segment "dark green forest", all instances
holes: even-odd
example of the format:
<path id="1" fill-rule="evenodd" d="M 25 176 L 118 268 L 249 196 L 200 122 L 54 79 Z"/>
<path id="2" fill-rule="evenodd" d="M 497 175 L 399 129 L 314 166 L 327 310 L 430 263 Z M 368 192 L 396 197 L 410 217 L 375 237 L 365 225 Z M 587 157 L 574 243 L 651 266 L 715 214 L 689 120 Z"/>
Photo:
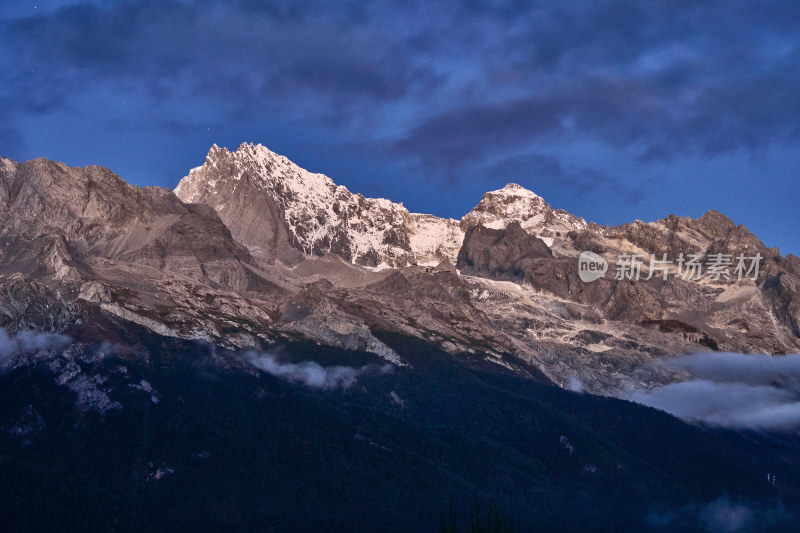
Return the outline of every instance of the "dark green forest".
<path id="1" fill-rule="evenodd" d="M 539 378 L 524 379 L 470 355 L 452 356 L 419 341 L 385 332 L 380 337 L 413 366 L 362 375 L 352 387 L 325 391 L 291 383 L 255 369 L 238 353 L 141 333 L 133 350 L 117 350 L 82 370 L 89 376 L 103 376 L 111 398 L 122 406 L 102 414 L 78 407 L 74 392 L 56 383 L 47 362 L 7 370 L 0 380 L 0 521 L 5 531 L 418 531 L 697 531 L 715 527 L 708 505 L 721 500 L 748 510 L 753 527 L 792 531 L 798 500 L 797 442 L 790 436 L 764 436 L 716 431 L 690 426 L 669 415 L 625 401 L 564 391 Z M 286 340 L 279 351 L 283 360 L 358 367 L 375 363 L 375 355 Z M 146 380 L 157 393 L 157 402 L 132 384 Z M 778 484 L 767 483 L 766 472 L 782 472 Z M 33 431 L 14 431 L 27 419 Z"/>

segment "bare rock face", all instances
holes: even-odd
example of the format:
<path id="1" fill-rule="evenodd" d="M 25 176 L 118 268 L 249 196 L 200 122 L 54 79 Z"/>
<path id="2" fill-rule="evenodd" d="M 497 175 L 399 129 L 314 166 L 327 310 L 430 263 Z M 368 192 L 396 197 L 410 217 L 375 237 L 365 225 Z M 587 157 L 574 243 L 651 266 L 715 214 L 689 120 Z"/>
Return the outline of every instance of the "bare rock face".
<path id="1" fill-rule="evenodd" d="M 170 190 L 156 187 L 134 188 L 106 169 L 99 167 L 73 168 L 41 158 L 18 165 L 7 165 L 2 176 L 2 189 L 8 192 L 0 209 L 2 253 L 0 257 L 0 271 L 12 271 L 25 266 L 28 272 L 35 274 L 52 274 L 56 279 L 75 282 L 90 274 L 92 264 L 101 259 L 132 262 L 178 273 L 213 284 L 244 288 L 250 285 L 248 270 L 253 261 L 247 250 L 233 241 L 229 231 L 212 210 L 206 205 L 184 205 Z"/>
<path id="2" fill-rule="evenodd" d="M 543 239 L 548 245 L 566 239 L 567 233 L 586 229 L 586 221 L 561 210 L 554 210 L 540 197 L 516 184 L 509 184 L 502 189 L 486 193 L 480 203 L 459 221 L 410 212 L 402 205 L 383 199 L 366 198 L 337 185 L 327 176 L 310 172 L 261 145 L 243 144 L 233 152 L 213 145 L 203 165 L 192 170 L 176 187 L 175 194 L 186 203 L 204 203 L 214 208 L 238 242 L 246 245 L 255 258 L 266 265 L 279 261 L 290 264 L 298 258 L 289 251 L 293 249 L 307 255 L 336 254 L 351 263 L 375 267 L 385 262 L 388 266 L 433 265 L 444 259 L 455 262 L 466 231 L 476 225 L 501 230 L 515 222 L 527 232 Z"/>
<path id="3" fill-rule="evenodd" d="M 641 284 L 628 280 L 623 280 L 618 283 L 606 307 L 606 315 L 613 320 L 626 320 L 637 323 L 661 319 L 662 310 L 658 302 Z"/>
<path id="4" fill-rule="evenodd" d="M 720 213 L 713 211 L 696 220 L 673 216 L 651 223 L 637 222 L 609 228 L 592 224 L 567 233 L 564 238 L 556 239 L 551 254 L 531 252 L 530 236 L 521 235 L 519 226 L 511 222 L 503 231 L 474 226 L 467 230 L 458 265 L 464 274 L 520 283 L 559 299 L 590 307 L 599 317 L 600 322 L 628 324 L 628 328 L 645 328 L 675 339 L 678 344 L 671 349 L 681 353 L 707 349 L 780 354 L 800 351 L 800 337 L 798 333 L 798 296 L 800 285 L 796 257 L 780 257 L 776 250 L 769 249 L 745 228 L 737 225 Z M 716 254 L 727 254 L 730 277 L 715 278 L 706 271 L 697 279 L 679 275 L 676 264 L 672 264 L 665 279 L 661 271 L 650 272 L 650 258 L 662 259 L 665 253 L 671 260 L 696 254 L 707 268 L 710 257 Z M 592 251 L 607 261 L 610 269 L 605 276 L 588 283 L 579 277 L 578 256 L 584 251 Z M 733 273 L 738 255 L 761 258 L 758 272 L 740 279 Z M 621 276 L 614 271 L 621 256 L 639 256 L 642 268 L 637 276 Z M 633 344 L 629 341 L 620 345 L 629 351 L 644 349 L 653 340 L 643 340 Z M 571 320 L 592 316 L 579 308 L 563 313 Z M 595 335 L 608 334 L 608 329 L 589 326 L 585 329 Z M 593 348 L 605 352 L 611 348 L 606 340 Z M 542 204 L 534 200 L 539 210 Z"/>
<path id="5" fill-rule="evenodd" d="M 748 231 L 714 210 L 697 219 L 673 216 L 649 223 L 639 221 L 615 227 L 601 226 L 552 208 L 534 193 L 514 184 L 488 193 L 461 222 L 408 212 L 401 204 L 354 194 L 322 175 L 308 172 L 261 146 L 243 145 L 234 152 L 213 146 L 203 166 L 193 169 L 173 193 L 158 187 L 135 188 L 101 167 L 74 168 L 41 159 L 19 164 L 0 157 L 0 326 L 12 331 L 28 328 L 62 332 L 81 324 L 106 332 L 150 330 L 167 337 L 197 339 L 234 349 L 258 348 L 299 336 L 324 344 L 371 352 L 394 365 L 407 364 L 379 338 L 382 331 L 409 335 L 436 344 L 453 355 L 475 354 L 524 376 L 532 367 L 563 387 L 578 376 L 588 391 L 612 394 L 627 382 L 647 386 L 675 379 L 674 372 L 656 364 L 659 359 L 705 349 L 774 354 L 800 352 L 800 259 L 767 247 Z M 704 258 L 717 253 L 763 257 L 755 279 L 683 279 L 672 264 L 666 276 L 650 271 L 649 258 L 695 254 Z M 589 250 L 609 263 L 605 276 L 588 283 L 579 276 L 578 257 Z M 614 275 L 619 255 L 637 255 L 643 260 L 639 280 Z"/>
<path id="6" fill-rule="evenodd" d="M 73 324 L 79 313 L 79 306 L 71 302 L 65 302 L 50 291 L 47 286 L 34 280 L 30 276 L 19 273 L 4 277 L 0 281 L 0 327 L 11 333 L 23 330 L 38 330 L 52 332 L 63 331 Z"/>
<path id="7" fill-rule="evenodd" d="M 461 219 L 461 229 L 467 231 L 470 227 L 479 225 L 492 229 L 504 229 L 511 223 L 516 223 L 527 232 L 543 239 L 549 246 L 556 239 L 571 231 L 581 230 L 587 226 L 584 220 L 562 210 L 555 210 L 539 196 L 515 183 L 509 183 L 504 188 L 486 193 L 479 204 Z"/>
<path id="8" fill-rule="evenodd" d="M 351 193 L 345 186 L 338 186 L 327 176 L 307 171 L 261 145 L 243 144 L 234 152 L 213 145 L 203 166 L 192 170 L 175 189 L 176 195 L 187 203 L 203 203 L 213 206 L 238 241 L 246 245 L 255 256 L 265 262 L 284 259 L 290 246 L 307 255 L 337 254 L 349 262 L 371 266 L 382 264 L 403 265 L 454 257 L 462 238 L 457 222 L 428 215 L 411 214 L 403 206 L 384 199 L 372 199 Z"/>
<path id="9" fill-rule="evenodd" d="M 512 281 L 522 281 L 526 272 L 539 259 L 552 257 L 552 253 L 544 241 L 527 233 L 517 222 L 512 222 L 503 229 L 491 229 L 480 225 L 470 227 L 466 232 L 463 245 L 457 259 L 458 268 L 468 274 Z"/>
<path id="10" fill-rule="evenodd" d="M 176 195 L 188 203 L 206 204 L 212 206 L 231 232 L 237 242 L 244 243 L 255 257 L 268 262 L 280 256 L 291 260 L 288 223 L 286 222 L 284 208 L 276 202 L 272 195 L 262 194 L 260 188 L 260 180 L 255 168 L 243 168 L 243 163 L 228 151 L 215 145 L 210 150 L 204 165 L 190 172 L 190 176 L 182 181 L 175 190 Z"/>
<path id="11" fill-rule="evenodd" d="M 535 289 L 549 293 L 561 298 L 583 304 L 592 305 L 601 311 L 615 290 L 616 282 L 611 279 L 602 278 L 591 283 L 585 283 L 580 279 L 574 258 L 552 257 L 539 260 L 531 263 L 524 273 L 522 281 Z"/>
<path id="12" fill-rule="evenodd" d="M 360 350 L 374 353 L 389 362 L 399 366 L 405 365 L 397 353 L 374 336 L 368 326 L 358 318 L 349 315 L 324 294 L 324 288 L 331 289 L 330 283 L 317 283 L 307 287 L 296 297 L 288 302 L 281 318 L 287 324 L 289 329 L 302 334 L 316 341 L 353 350 Z"/>
<path id="13" fill-rule="evenodd" d="M 764 287 L 770 296 L 773 306 L 773 310 L 782 324 L 789 328 L 796 336 L 800 337 L 800 277 L 789 272 L 779 271 L 765 280 Z"/>

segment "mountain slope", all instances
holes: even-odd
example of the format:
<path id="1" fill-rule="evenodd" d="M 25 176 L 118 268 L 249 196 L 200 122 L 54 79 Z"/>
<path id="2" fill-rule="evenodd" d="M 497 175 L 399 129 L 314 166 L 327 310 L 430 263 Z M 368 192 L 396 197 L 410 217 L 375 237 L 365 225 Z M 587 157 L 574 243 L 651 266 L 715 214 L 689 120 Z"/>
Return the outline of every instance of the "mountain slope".
<path id="1" fill-rule="evenodd" d="M 457 222 L 426 215 L 411 214 L 403 206 L 384 199 L 371 199 L 352 193 L 343 186 L 338 186 L 327 176 L 309 172 L 261 145 L 243 144 L 234 152 L 213 145 L 203 166 L 193 169 L 176 187 L 175 194 L 187 203 L 205 203 L 213 206 L 238 241 L 246 245 L 257 256 L 267 261 L 286 255 L 281 253 L 288 244 L 308 255 L 321 255 L 330 251 L 353 263 L 376 266 L 381 263 L 400 265 L 454 258 L 461 240 Z"/>
<path id="2" fill-rule="evenodd" d="M 647 363 L 658 357 L 712 349 L 775 354 L 800 351 L 798 292 L 800 285 L 800 260 L 768 248 L 745 229 L 713 210 L 697 220 L 672 216 L 651 223 L 637 222 L 616 227 L 601 226 L 549 206 L 541 197 L 513 183 L 485 194 L 479 203 L 456 224 L 430 215 L 409 214 L 402 206 L 383 200 L 369 200 L 336 186 L 328 177 L 308 172 L 259 145 L 243 145 L 235 152 L 213 147 L 204 165 L 182 180 L 175 192 L 187 201 L 199 201 L 214 206 L 234 232 L 249 219 L 250 205 L 266 202 L 277 207 L 273 220 L 285 220 L 289 240 L 307 255 L 331 252 L 347 261 L 374 266 L 383 262 L 398 267 L 385 282 L 362 285 L 368 292 L 354 291 L 358 285 L 344 284 L 345 279 L 363 278 L 363 274 L 330 274 L 331 262 L 302 262 L 292 273 L 314 273 L 312 280 L 329 279 L 333 286 L 322 290 L 370 325 L 438 341 L 453 353 L 478 346 L 493 354 L 511 354 L 519 360 L 533 363 L 557 383 L 566 384 L 576 374 L 595 392 L 613 390 L 636 371 L 644 384 L 674 379 L 670 373 L 650 368 Z M 649 274 L 649 258 L 697 254 L 706 261 L 716 253 L 762 257 L 757 279 L 681 279 L 674 263 L 666 280 Z M 442 256 L 460 268 L 447 282 L 447 291 L 423 291 L 429 275 L 405 264 L 431 265 Z M 589 284 L 578 277 L 578 259 L 583 250 L 599 254 L 610 266 L 606 277 Z M 616 261 L 625 255 L 639 255 L 642 263 L 640 280 L 615 280 Z M 272 225 L 259 230 L 257 219 L 247 230 L 255 234 L 272 234 Z M 242 205 L 237 194 L 245 186 L 248 200 Z M 596 365 L 598 353 L 609 363 Z M 451 299 L 458 291 L 468 297 Z M 420 231 L 422 216 L 429 224 Z M 250 240 L 250 251 L 259 248 Z"/>
<path id="3" fill-rule="evenodd" d="M 470 227 L 479 225 L 492 229 L 504 229 L 511 223 L 518 223 L 525 231 L 542 239 L 550 246 L 555 238 L 572 231 L 584 229 L 588 226 L 584 220 L 562 210 L 555 210 L 539 196 L 517 184 L 509 183 L 504 188 L 486 193 L 478 204 L 461 219 L 461 228 L 465 231 Z"/>
<path id="4" fill-rule="evenodd" d="M 798 508 L 797 439 L 790 435 L 734 434 L 690 426 L 664 413 L 601 395 L 626 397 L 626 387 L 649 388 L 686 378 L 664 359 L 701 349 L 783 353 L 799 350 L 800 260 L 768 248 L 742 226 L 713 211 L 696 220 L 673 217 L 606 228 L 554 210 L 539 197 L 514 184 L 488 194 L 460 223 L 412 213 L 386 200 L 368 200 L 298 168 L 261 147 L 244 146 L 234 153 L 214 147 L 205 165 L 184 180 L 178 190 L 191 204 L 165 189 L 132 187 L 105 168 L 72 168 L 42 159 L 21 163 L 0 159 L 0 492 L 0 517 L 7 529 L 40 529 L 56 521 L 72 529 L 111 529 L 434 530 L 451 502 L 460 517 L 491 502 L 521 530 L 695 531 L 707 525 L 708 512 L 747 509 L 754 527 L 794 528 L 793 516 L 781 510 Z M 683 279 L 673 270 L 637 280 L 613 278 L 615 256 L 622 254 L 761 254 L 764 263 L 753 279 Z M 583 282 L 577 260 L 588 249 L 611 265 L 608 277 Z M 778 471 L 780 483 L 763 481 Z M 575 394 L 568 387 L 599 394 Z"/>
<path id="5" fill-rule="evenodd" d="M 170 190 L 157 187 L 134 188 L 106 169 L 99 167 L 74 168 L 42 159 L 19 164 L 3 159 L 3 171 L 0 175 L 0 238 L 3 244 L 0 268 L 7 272 L 20 271 L 30 274 L 41 272 L 54 275 L 56 279 L 75 282 L 91 278 L 91 269 L 102 260 L 122 261 L 182 274 L 208 283 L 245 289 L 252 286 L 250 268 L 254 263 L 246 249 L 232 240 L 230 233 L 207 205 L 184 205 Z"/>
<path id="6" fill-rule="evenodd" d="M 646 387 L 681 379 L 675 371 L 657 363 L 660 358 L 706 350 L 778 354 L 800 351 L 797 323 L 800 316 L 800 260 L 768 248 L 744 228 L 713 211 L 697 220 L 675 217 L 606 228 L 554 210 L 539 197 L 514 184 L 488 194 L 463 220 L 465 242 L 452 245 L 461 231 L 459 224 L 429 215 L 414 215 L 387 200 L 367 200 L 333 184 L 328 177 L 308 173 L 262 147 L 245 145 L 236 152 L 213 148 L 205 165 L 182 181 L 179 192 L 190 200 L 205 198 L 218 204 L 185 203 L 165 189 L 132 187 L 109 171 L 98 167 L 78 169 L 40 159 L 20 164 L 3 159 L 0 189 L 4 226 L 0 238 L 0 325 L 16 330 L 22 323 L 57 329 L 102 315 L 105 320 L 134 322 L 166 336 L 202 340 L 226 347 L 259 347 L 298 336 L 335 347 L 366 350 L 396 365 L 407 364 L 375 336 L 376 331 L 392 331 L 431 342 L 452 354 L 474 353 L 525 376 L 530 365 L 564 388 L 576 377 L 592 392 L 616 394 L 630 382 Z M 621 254 L 714 254 L 760 253 L 764 261 L 756 279 L 685 280 L 674 275 L 649 277 L 645 258 L 640 280 L 613 279 L 614 260 Z M 577 259 L 584 249 L 605 257 L 611 269 L 606 277 L 588 284 L 579 278 Z M 365 254 L 353 256 L 351 245 L 366 235 L 395 235 L 404 246 L 367 246 Z M 317 254 L 320 242 L 341 244 L 340 253 Z M 446 257 L 434 267 L 427 261 L 459 251 L 455 269 Z M 366 268 L 352 262 L 395 263 L 395 268 Z M 299 231 L 313 220 L 318 234 Z M 316 253 L 301 252 L 302 238 Z M 238 244 L 236 232 L 251 242 Z"/>
<path id="7" fill-rule="evenodd" d="M 587 227 L 585 221 L 562 210 L 554 210 L 540 197 L 516 184 L 510 184 L 500 190 L 487 192 L 479 204 L 459 221 L 424 214 L 410 213 L 403 206 L 384 199 L 369 199 L 337 185 L 327 176 L 310 172 L 261 145 L 242 144 L 235 152 L 213 145 L 203 165 L 191 170 L 175 189 L 176 195 L 187 203 L 205 203 L 215 208 L 238 242 L 246 244 L 254 256 L 268 262 L 278 258 L 287 258 L 286 247 L 290 245 L 308 255 L 319 255 L 332 252 L 353 263 L 374 266 L 384 263 L 391 266 L 406 266 L 412 264 L 435 264 L 444 259 L 454 262 L 466 230 L 475 224 L 502 230 L 509 222 L 517 222 L 527 231 L 542 238 L 550 245 L 557 236 Z"/>
<path id="8" fill-rule="evenodd" d="M 442 516 L 454 511 L 456 524 L 469 530 L 470 511 L 483 513 L 492 503 L 514 531 L 703 531 L 709 509 L 747 509 L 746 525 L 769 526 L 772 531 L 791 531 L 795 524 L 789 511 L 797 506 L 793 462 L 752 439 L 697 429 L 663 413 L 628 402 L 572 393 L 519 377 L 474 358 L 455 358 L 425 343 L 391 334 L 382 338 L 415 367 L 363 373 L 352 386 L 323 389 L 289 381 L 253 366 L 254 356 L 166 338 L 129 324 L 119 335 L 128 348 L 63 339 L 21 354 L 0 381 L 0 517 L 6 531 L 49 529 L 55 523 L 70 530 L 161 531 L 180 529 L 274 531 L 441 531 Z M 373 355 L 306 343 L 285 343 L 277 354 L 277 366 L 317 364 L 331 372 L 368 366 Z M 779 468 L 785 478 L 777 488 L 762 478 L 766 468 Z"/>

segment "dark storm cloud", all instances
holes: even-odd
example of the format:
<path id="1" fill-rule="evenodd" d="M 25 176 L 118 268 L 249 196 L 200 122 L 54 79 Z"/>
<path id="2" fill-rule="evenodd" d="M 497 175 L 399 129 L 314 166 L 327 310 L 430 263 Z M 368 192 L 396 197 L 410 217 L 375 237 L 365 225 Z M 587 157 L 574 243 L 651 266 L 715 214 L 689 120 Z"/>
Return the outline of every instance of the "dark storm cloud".
<path id="1" fill-rule="evenodd" d="M 530 185 L 540 190 L 539 185 L 546 183 L 556 183 L 576 197 L 581 197 L 598 194 L 603 191 L 613 191 L 616 197 L 629 204 L 637 203 L 645 197 L 645 183 L 626 183 L 617 178 L 595 168 L 581 168 L 574 170 L 566 168 L 556 157 L 536 152 L 524 152 L 496 160 L 491 160 L 485 165 L 477 167 L 469 178 L 476 181 L 485 180 L 487 176 L 501 176 L 512 181 L 516 177 L 527 177 Z M 459 179 L 459 176 L 452 175 L 452 179 Z"/>
<path id="2" fill-rule="evenodd" d="M 763 77 L 718 80 L 717 86 L 697 87 L 686 82 L 673 89 L 660 80 L 620 78 L 572 78 L 528 97 L 495 103 L 474 103 L 436 115 L 421 122 L 395 145 L 399 153 L 420 158 L 427 166 L 448 168 L 466 159 L 520 147 L 573 138 L 577 135 L 599 140 L 620 149 L 639 147 L 641 160 L 696 153 L 712 156 L 742 148 L 752 152 L 772 142 L 789 142 L 800 140 L 800 78 L 791 74 L 788 62 L 785 71 L 772 73 Z M 797 62 L 800 58 L 795 52 L 790 62 Z"/>
<path id="3" fill-rule="evenodd" d="M 762 430 L 792 430 L 800 428 L 800 354 L 783 356 L 747 355 L 728 353 L 709 353 L 695 355 L 667 362 L 689 372 L 693 378 L 688 381 L 660 386 L 648 391 L 636 390 L 628 396 L 632 401 L 660 409 L 690 421 L 702 422 L 716 426 Z"/>
<path id="4" fill-rule="evenodd" d="M 66 124 L 76 132 L 104 127 L 114 132 L 134 120 L 148 143 L 180 143 L 174 132 L 227 127 L 232 139 L 270 144 L 301 128 L 298 145 L 350 149 L 341 160 L 365 160 L 358 154 L 369 154 L 371 167 L 353 179 L 368 182 L 376 171 L 391 167 L 401 174 L 421 176 L 431 189 L 455 188 L 455 182 L 513 179 L 528 185 L 540 176 L 551 175 L 571 196 L 602 188 L 619 190 L 622 201 L 632 205 L 643 197 L 637 171 L 622 175 L 579 147 L 591 142 L 605 150 L 606 161 L 629 160 L 632 164 L 670 165 L 696 155 L 757 154 L 776 146 L 785 151 L 800 139 L 800 28 L 800 4 L 794 1 L 752 2 L 601 1 L 595 2 L 448 1 L 444 2 L 263 2 L 252 0 L 126 0 L 100 3 L 69 1 L 65 7 L 0 19 L 0 98 L 3 108 L 0 154 L 25 144 L 25 127 L 39 135 L 37 118 L 75 108 L 74 119 L 81 120 L 91 107 L 105 123 Z M 135 118 L 116 104 L 124 98 L 139 105 Z M 542 168 L 540 156 L 553 160 Z"/>
<path id="5" fill-rule="evenodd" d="M 465 158 L 478 159 L 483 155 L 501 153 L 517 147 L 578 138 L 596 139 L 616 149 L 636 149 L 641 161 L 692 154 L 715 155 L 739 150 L 756 151 L 774 142 L 791 143 L 800 139 L 800 78 L 796 74 L 798 33 L 783 17 L 798 10 L 796 4 L 774 2 L 756 6 L 751 3 L 704 4 L 671 2 L 645 4 L 629 2 L 602 2 L 589 5 L 562 4 L 551 9 L 535 9 L 528 15 L 529 26 L 509 38 L 504 61 L 486 67 L 485 91 L 483 97 L 468 99 L 422 120 L 395 144 L 399 153 L 418 156 L 425 167 L 447 169 L 460 164 Z M 519 92 L 501 100 L 490 98 L 493 90 L 503 91 L 511 80 L 519 80 Z"/>
<path id="6" fill-rule="evenodd" d="M 314 12 L 314 6 L 263 6 L 259 3 L 237 2 L 231 6 L 221 2 L 182 2 L 160 1 L 125 1 L 103 6 L 88 4 L 65 7 L 41 16 L 3 22 L 0 44 L 10 52 L 3 63 L 12 75 L 4 81 L 6 96 L 15 98 L 14 111 L 35 113 L 44 111 L 42 99 L 37 94 L 77 93 L 102 83 L 144 88 L 154 100 L 178 96 L 209 97 L 237 111 L 252 111 L 261 107 L 308 111 L 308 98 L 300 106 L 298 99 L 309 94 L 320 99 L 317 111 L 330 104 L 348 106 L 401 97 L 421 70 L 405 64 L 403 56 L 391 50 L 391 43 L 379 35 L 376 29 L 349 27 L 335 16 L 326 18 Z M 33 95 L 25 89 L 36 88 Z"/>
<path id="7" fill-rule="evenodd" d="M 90 4 L 68 6 L 42 16 L 4 22 L 4 47 L 14 50 L 18 65 L 49 67 L 53 78 L 73 83 L 103 77 L 142 75 L 153 87 L 190 70 L 199 87 L 224 86 L 232 79 L 240 90 L 244 78 L 255 96 L 283 88 L 288 95 L 299 84 L 342 102 L 342 96 L 380 100 L 401 98 L 423 73 L 421 54 L 429 54 L 431 67 L 448 74 L 445 62 L 461 54 L 477 69 L 470 87 L 459 87 L 452 71 L 444 81 L 454 84 L 453 108 L 420 116 L 402 147 L 419 134 L 425 142 L 438 133 L 448 155 L 459 139 L 473 145 L 489 133 L 499 135 L 498 143 L 517 138 L 522 142 L 563 130 L 562 120 L 572 118 L 589 133 L 624 144 L 666 129 L 665 136 L 695 142 L 723 124 L 721 115 L 735 115 L 725 121 L 747 145 L 756 142 L 739 121 L 780 132 L 797 135 L 797 123 L 780 111 L 797 104 L 795 30 L 785 19 L 798 8 L 791 2 L 705 4 L 657 2 L 645 6 L 638 2 L 558 3 L 446 3 L 437 9 L 419 5 L 339 3 L 335 10 L 318 3 L 144 0 L 116 2 L 107 7 Z M 496 79 L 511 93 L 499 102 L 484 102 Z M 705 147 L 723 146 L 717 141 L 699 143 Z"/>

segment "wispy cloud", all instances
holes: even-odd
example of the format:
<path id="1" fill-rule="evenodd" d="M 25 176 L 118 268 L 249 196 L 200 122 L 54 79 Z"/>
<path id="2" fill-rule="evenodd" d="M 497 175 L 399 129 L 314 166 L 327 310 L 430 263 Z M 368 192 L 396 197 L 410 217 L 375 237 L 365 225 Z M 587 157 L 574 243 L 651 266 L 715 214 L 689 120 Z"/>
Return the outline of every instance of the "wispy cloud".
<path id="1" fill-rule="evenodd" d="M 659 531 L 705 531 L 711 533 L 742 533 L 775 529 L 783 530 L 794 523 L 794 516 L 781 505 L 767 506 L 737 500 L 723 496 L 709 503 L 688 505 L 675 509 L 649 513 L 644 520 L 649 527 Z"/>
<path id="2" fill-rule="evenodd" d="M 4 96 L 14 99 L 13 113 L 39 113 L 67 103 L 77 94 L 103 83 L 122 89 L 134 81 L 156 101 L 187 96 L 217 100 L 231 112 L 276 111 L 309 113 L 385 130 L 387 121 L 371 121 L 370 116 L 402 113 L 406 120 L 392 121 L 399 151 L 420 156 L 429 170 L 468 164 L 478 156 L 505 153 L 516 146 L 577 135 L 621 146 L 636 145 L 647 158 L 685 152 L 718 153 L 742 147 L 753 148 L 778 140 L 792 141 L 800 137 L 800 118 L 788 111 L 800 104 L 800 80 L 792 74 L 798 57 L 798 28 L 785 24 L 798 9 L 794 2 L 772 2 L 762 7 L 746 1 L 694 6 L 661 1 L 645 10 L 635 1 L 567 2 L 557 4 L 508 2 L 430 5 L 416 1 L 399 5 L 340 2 L 335 8 L 314 2 L 252 2 L 123 0 L 111 3 L 69 2 L 31 17 L 0 20 L 0 43 L 4 50 Z"/>
<path id="3" fill-rule="evenodd" d="M 392 368 L 390 364 L 381 365 L 371 364 L 360 367 L 338 366 L 325 367 L 313 361 L 291 362 L 281 361 L 278 355 L 270 353 L 263 353 L 251 351 L 245 354 L 245 359 L 255 367 L 267 373 L 294 383 L 300 383 L 312 388 L 325 389 L 345 389 L 354 385 L 360 377 L 367 375 L 383 374 L 391 372 Z"/>
<path id="4" fill-rule="evenodd" d="M 9 336 L 4 328 L 0 328 L 0 368 L 5 367 L 15 355 L 36 352 L 40 350 L 56 349 L 66 346 L 71 340 L 66 336 L 59 334 L 46 332 L 28 331 L 21 331 L 13 336 Z"/>
<path id="5" fill-rule="evenodd" d="M 797 215 L 786 194 L 768 196 L 756 183 L 745 193 L 729 186 L 732 176 L 775 176 L 791 191 L 800 127 L 800 79 L 795 73 L 800 57 L 799 7 L 794 1 L 702 3 L 620 0 L 545 2 L 359 2 L 220 0 L 121 0 L 110 2 L 53 0 L 35 10 L 17 6 L 0 16 L 0 108 L 0 154 L 18 159 L 42 156 L 106 165 L 141 184 L 175 185 L 188 169 L 197 165 L 212 142 L 233 148 L 243 141 L 260 142 L 347 185 L 370 184 L 377 195 L 404 201 L 411 208 L 460 218 L 488 188 L 514 181 L 548 195 L 549 202 L 603 223 L 621 223 L 621 218 L 658 218 L 679 209 L 725 208 L 724 202 L 751 212 L 755 194 L 791 226 Z M 648 179 L 675 176 L 677 193 L 645 196 Z M 688 198 L 677 189 L 701 181 L 708 185 Z M 794 235 L 766 226 L 789 241 Z M 753 230 L 755 220 L 740 220 Z"/>
<path id="6" fill-rule="evenodd" d="M 689 372 L 694 377 L 687 381 L 665 385 L 649 390 L 634 390 L 628 396 L 632 401 L 660 409 L 686 420 L 731 428 L 744 428 L 758 430 L 791 430 L 800 428 L 800 354 L 783 356 L 749 355 L 730 353 L 711 353 L 695 355 L 667 362 Z"/>

